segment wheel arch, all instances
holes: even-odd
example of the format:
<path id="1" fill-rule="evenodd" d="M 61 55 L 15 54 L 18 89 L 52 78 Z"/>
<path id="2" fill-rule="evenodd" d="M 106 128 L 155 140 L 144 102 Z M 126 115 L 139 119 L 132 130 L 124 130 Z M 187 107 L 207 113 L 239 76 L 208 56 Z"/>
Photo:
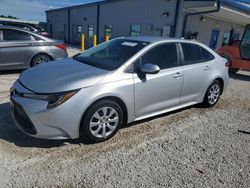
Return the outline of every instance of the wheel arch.
<path id="1" fill-rule="evenodd" d="M 128 109 L 124 101 L 120 98 L 119 97 L 110 95 L 111 96 L 105 96 L 98 99 L 94 100 L 94 102 L 90 103 L 82 115 L 79 127 L 79 131 L 81 134 L 81 128 L 83 124 L 82 123 L 84 119 L 85 114 L 86 114 L 90 107 L 94 105 L 96 103 L 103 100 L 112 100 L 118 103 L 122 109 L 124 117 L 123 121 L 123 125 L 127 123 L 128 119 Z"/>
<path id="2" fill-rule="evenodd" d="M 216 80 L 215 78 L 213 82 L 217 80 L 218 81 L 220 82 L 222 87 L 221 94 L 223 93 L 224 89 L 224 81 L 221 77 L 217 77 Z"/>
<path id="3" fill-rule="evenodd" d="M 46 55 L 51 58 L 52 61 L 55 59 L 49 54 L 45 52 L 40 52 L 35 54 L 34 54 L 30 60 L 29 63 L 30 67 L 32 67 L 32 63 L 35 57 L 39 55 Z"/>
<path id="4" fill-rule="evenodd" d="M 224 89 L 225 82 L 224 81 L 222 77 L 218 76 L 216 77 L 215 77 L 212 79 L 210 80 L 212 80 L 208 85 L 204 92 L 203 93 L 201 100 L 202 101 L 204 101 L 204 98 L 206 94 L 207 90 L 212 83 L 216 80 L 217 80 L 221 83 L 222 87 L 221 95 L 223 93 Z"/>

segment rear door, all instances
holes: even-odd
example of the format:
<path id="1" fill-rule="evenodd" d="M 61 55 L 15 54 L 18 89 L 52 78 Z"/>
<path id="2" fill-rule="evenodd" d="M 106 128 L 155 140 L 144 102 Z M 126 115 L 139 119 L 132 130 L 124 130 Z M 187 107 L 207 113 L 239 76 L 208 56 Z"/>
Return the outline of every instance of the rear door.
<path id="1" fill-rule="evenodd" d="M 29 67 L 31 58 L 32 57 L 34 53 L 34 49 L 36 48 L 37 44 L 37 43 L 34 39 L 31 34 L 22 31 L 11 29 L 1 29 L 2 33 L 2 37 L 3 39 L 0 44 L 2 59 L 2 66 L 7 66 L 10 68 L 25 68 Z"/>
<path id="2" fill-rule="evenodd" d="M 191 102 L 200 102 L 202 99 L 204 92 L 207 88 L 211 80 L 211 71 L 212 73 L 214 67 L 212 63 L 216 63 L 214 59 L 216 58 L 209 52 L 204 48 L 196 44 L 190 43 L 181 43 L 182 55 L 183 75 L 184 75 L 182 92 L 181 97 L 181 104 L 185 104 Z"/>

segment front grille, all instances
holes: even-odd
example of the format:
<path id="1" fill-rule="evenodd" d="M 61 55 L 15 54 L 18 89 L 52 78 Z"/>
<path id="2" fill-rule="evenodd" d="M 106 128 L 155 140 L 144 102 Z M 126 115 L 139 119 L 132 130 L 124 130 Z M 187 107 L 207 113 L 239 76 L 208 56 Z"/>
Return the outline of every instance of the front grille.
<path id="1" fill-rule="evenodd" d="M 23 131 L 28 133 L 29 134 L 33 135 L 37 133 L 37 132 L 33 124 L 29 118 L 26 113 L 20 105 L 13 101 L 13 110 L 15 118 L 16 119 L 18 123 L 21 127 Z"/>

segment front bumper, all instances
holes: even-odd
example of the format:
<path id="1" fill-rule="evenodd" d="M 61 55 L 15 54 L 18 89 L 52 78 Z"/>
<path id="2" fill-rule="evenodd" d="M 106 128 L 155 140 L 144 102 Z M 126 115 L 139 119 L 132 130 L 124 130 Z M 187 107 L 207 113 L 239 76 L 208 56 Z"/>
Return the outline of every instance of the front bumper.
<path id="1" fill-rule="evenodd" d="M 79 129 L 82 116 L 85 110 L 84 103 L 79 103 L 80 98 L 81 96 L 77 94 L 64 103 L 57 107 L 52 109 L 47 109 L 47 101 L 37 100 L 21 97 L 14 92 L 11 95 L 11 111 L 12 117 L 17 127 L 26 134 L 27 134 L 33 137 L 47 139 L 55 139 L 59 140 L 64 139 L 74 139 L 79 137 Z M 19 92 L 32 92 L 24 88 L 18 81 L 14 85 L 14 89 Z"/>

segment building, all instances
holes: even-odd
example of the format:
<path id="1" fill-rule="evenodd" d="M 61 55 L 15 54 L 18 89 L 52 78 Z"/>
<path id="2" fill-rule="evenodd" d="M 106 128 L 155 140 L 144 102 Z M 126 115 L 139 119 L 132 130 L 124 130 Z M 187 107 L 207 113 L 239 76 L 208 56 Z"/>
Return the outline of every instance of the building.
<path id="1" fill-rule="evenodd" d="M 250 4 L 245 3 L 246 0 L 195 0 L 104 0 L 104 1 L 63 8 L 50 10 L 46 11 L 49 35 L 53 38 L 60 39 L 66 42 L 76 44 L 80 44 L 81 40 L 81 33 L 85 34 L 87 48 L 91 47 L 94 33 L 98 36 L 98 42 L 104 41 L 106 34 L 112 38 L 123 36 L 152 35 L 160 36 L 181 37 L 194 38 L 208 45 L 212 48 L 217 48 L 228 43 L 231 32 L 235 40 L 240 38 L 243 34 L 245 25 L 250 23 Z"/>

